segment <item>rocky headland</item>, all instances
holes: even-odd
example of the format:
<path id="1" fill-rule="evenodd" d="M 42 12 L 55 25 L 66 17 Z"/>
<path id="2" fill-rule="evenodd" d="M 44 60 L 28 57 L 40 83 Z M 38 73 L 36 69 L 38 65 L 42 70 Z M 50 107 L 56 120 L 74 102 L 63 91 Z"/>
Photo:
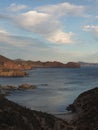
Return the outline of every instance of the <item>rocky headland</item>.
<path id="1" fill-rule="evenodd" d="M 72 111 L 74 114 L 75 112 L 77 116 L 75 118 L 72 122 L 72 123 L 77 129 L 75 130 L 98 130 L 98 87 L 95 88 L 90 90 L 89 90 L 79 95 L 76 100 L 75 100 L 73 104 L 72 104 L 67 107 L 67 110 Z"/>
<path id="2" fill-rule="evenodd" d="M 25 70 L 29 70 L 33 68 L 80 68 L 80 64 L 75 62 L 70 62 L 66 64 L 59 62 L 55 61 L 51 62 L 51 61 L 46 62 L 36 61 L 31 61 L 17 60 L 13 60 L 5 57 L 1 55 L 0 56 L 0 77 L 6 77 L 4 76 L 9 77 L 15 77 L 19 76 L 20 77 L 27 76 L 27 72 L 26 74 Z"/>
<path id="3" fill-rule="evenodd" d="M 93 89 L 92 89 L 85 92 L 79 95 L 73 103 L 67 107 L 67 111 L 68 110 L 72 111 L 72 113 L 76 113 L 75 116 L 71 122 L 69 123 L 52 115 L 45 113 L 32 110 L 25 108 L 13 102 L 8 100 L 1 94 L 0 95 L 0 130 L 98 130 L 98 87 Z"/>

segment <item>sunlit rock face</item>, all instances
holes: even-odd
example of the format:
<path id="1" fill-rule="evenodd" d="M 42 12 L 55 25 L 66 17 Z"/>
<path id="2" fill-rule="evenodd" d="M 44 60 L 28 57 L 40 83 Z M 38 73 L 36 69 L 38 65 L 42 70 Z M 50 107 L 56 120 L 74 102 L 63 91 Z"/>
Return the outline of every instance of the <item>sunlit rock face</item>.
<path id="1" fill-rule="evenodd" d="M 0 68 L 3 69 L 21 69 L 19 70 L 23 69 L 21 70 L 31 69 L 35 67 L 57 67 L 72 68 L 79 68 L 80 66 L 80 64 L 75 62 L 70 62 L 66 64 L 56 61 L 51 62 L 51 61 L 44 62 L 38 61 L 31 61 L 17 60 L 12 60 L 7 58 L 3 56 L 0 56 Z"/>
<path id="2" fill-rule="evenodd" d="M 4 70 L 0 71 L 0 76 L 3 77 L 23 77 L 29 75 L 25 72 L 20 70 Z"/>

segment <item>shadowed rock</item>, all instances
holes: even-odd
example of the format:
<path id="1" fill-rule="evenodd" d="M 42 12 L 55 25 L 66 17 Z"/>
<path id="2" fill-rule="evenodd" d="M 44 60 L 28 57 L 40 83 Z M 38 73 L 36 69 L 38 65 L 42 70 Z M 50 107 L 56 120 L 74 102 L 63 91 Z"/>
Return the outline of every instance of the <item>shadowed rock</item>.
<path id="1" fill-rule="evenodd" d="M 77 99 L 75 100 L 73 104 L 69 105 L 67 108 L 67 110 L 71 110 L 73 112 L 77 113 L 77 117 L 76 120 L 73 121 L 73 125 L 77 127 L 77 129 L 75 130 L 98 130 L 98 87 L 93 89 L 92 89 L 85 92 L 79 95 Z"/>
<path id="2" fill-rule="evenodd" d="M 49 114 L 44 113 L 30 110 L 20 106 L 10 101 L 9 101 L 6 99 L 1 95 L 0 96 L 0 130 L 74 130 L 72 126 L 69 126 L 68 123 Z"/>

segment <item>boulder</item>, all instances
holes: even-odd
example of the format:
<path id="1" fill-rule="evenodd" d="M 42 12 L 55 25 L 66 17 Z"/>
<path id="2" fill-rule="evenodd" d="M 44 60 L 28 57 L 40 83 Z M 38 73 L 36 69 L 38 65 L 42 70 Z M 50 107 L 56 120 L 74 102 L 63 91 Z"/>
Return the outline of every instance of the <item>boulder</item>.
<path id="1" fill-rule="evenodd" d="M 35 85 L 24 83 L 26 84 L 22 84 L 18 86 L 20 87 L 17 89 L 21 90 L 34 89 L 37 87 Z"/>

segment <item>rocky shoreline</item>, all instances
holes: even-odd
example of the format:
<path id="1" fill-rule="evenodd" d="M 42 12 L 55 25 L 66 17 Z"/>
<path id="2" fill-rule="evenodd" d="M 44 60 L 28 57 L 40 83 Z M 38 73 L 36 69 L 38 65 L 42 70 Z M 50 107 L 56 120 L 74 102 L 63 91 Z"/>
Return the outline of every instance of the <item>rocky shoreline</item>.
<path id="1" fill-rule="evenodd" d="M 67 107 L 67 110 L 71 111 L 76 115 L 70 123 L 67 122 L 52 115 L 45 113 L 32 110 L 28 109 L 17 104 L 11 101 L 7 100 L 4 96 L 5 95 L 0 94 L 0 130 L 98 130 L 98 87 L 93 89 L 92 89 L 85 92 L 79 95 L 73 103 Z"/>
<path id="2" fill-rule="evenodd" d="M 7 95 L 10 93 L 11 93 L 16 90 L 22 90 L 35 89 L 37 88 L 37 86 L 32 84 L 25 83 L 23 84 L 18 85 L 20 86 L 10 85 L 0 85 L 0 94 Z"/>
<path id="3" fill-rule="evenodd" d="M 54 61 L 53 62 L 49 61 L 45 62 L 37 61 L 31 61 L 17 60 L 13 60 L 5 57 L 1 55 L 0 56 L 0 77 L 23 77 L 28 75 L 29 74 L 24 71 L 26 70 L 30 70 L 34 68 L 80 68 L 80 64 L 75 62 L 69 62 L 66 64 L 60 62 Z"/>

